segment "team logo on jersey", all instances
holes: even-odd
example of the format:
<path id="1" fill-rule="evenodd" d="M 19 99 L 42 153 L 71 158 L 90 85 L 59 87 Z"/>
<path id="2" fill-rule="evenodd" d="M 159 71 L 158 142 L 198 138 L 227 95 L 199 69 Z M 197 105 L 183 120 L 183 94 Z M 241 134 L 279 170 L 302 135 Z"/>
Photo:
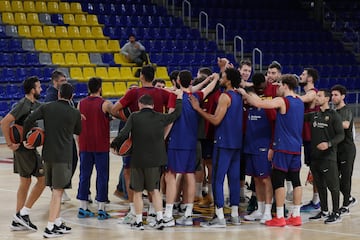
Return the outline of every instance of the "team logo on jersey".
<path id="1" fill-rule="evenodd" d="M 329 121 L 330 117 L 329 116 L 325 116 L 325 121 Z"/>

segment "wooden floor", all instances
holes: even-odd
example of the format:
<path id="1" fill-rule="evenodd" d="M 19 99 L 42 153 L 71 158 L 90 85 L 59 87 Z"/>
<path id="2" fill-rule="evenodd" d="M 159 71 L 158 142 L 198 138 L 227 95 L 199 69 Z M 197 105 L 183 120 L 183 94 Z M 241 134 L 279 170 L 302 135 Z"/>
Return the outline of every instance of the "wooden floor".
<path id="1" fill-rule="evenodd" d="M 78 181 L 78 172 L 76 172 L 73 181 L 73 189 L 68 191 L 72 200 L 62 205 L 62 216 L 65 220 L 73 229 L 72 233 L 63 236 L 59 239 L 85 239 L 89 240 L 98 239 L 124 239 L 128 240 L 135 239 L 171 239 L 194 240 L 215 240 L 230 239 L 253 240 L 257 239 L 266 240 L 274 239 L 279 240 L 299 240 L 332 239 L 351 240 L 360 239 L 360 203 L 351 208 L 351 215 L 344 217 L 342 223 L 331 225 L 326 225 L 322 222 L 308 222 L 307 218 L 311 215 L 302 213 L 304 224 L 299 227 L 290 227 L 278 228 L 266 227 L 257 223 L 244 222 L 239 226 L 229 226 L 225 229 L 205 229 L 198 226 L 190 227 L 183 227 L 167 228 L 163 231 L 158 231 L 146 228 L 145 231 L 136 231 L 132 230 L 127 226 L 119 223 L 120 220 L 128 206 L 112 195 L 116 185 L 120 168 L 122 163 L 120 158 L 111 154 L 111 167 L 109 189 L 109 198 L 111 202 L 107 207 L 113 218 L 104 221 L 100 221 L 95 218 L 91 219 L 79 219 L 76 217 L 78 206 L 78 202 L 76 196 Z M 39 229 L 37 232 L 26 231 L 20 232 L 12 232 L 9 227 L 15 211 L 16 194 L 18 183 L 18 175 L 12 174 L 12 166 L 11 153 L 4 145 L 0 145 L 0 239 L 41 239 L 43 231 L 47 223 L 48 209 L 51 193 L 47 188 L 33 208 L 30 216 L 33 223 L 37 225 Z M 360 155 L 358 154 L 355 164 L 352 194 L 360 201 Z M 311 186 L 303 186 L 303 202 L 309 201 L 311 194 Z M 308 167 L 303 167 L 301 173 L 303 182 L 308 171 Z M 358 136 L 357 146 L 360 150 L 360 136 Z M 96 211 L 96 206 L 94 203 L 90 208 Z M 95 193 L 94 186 L 91 191 Z"/>

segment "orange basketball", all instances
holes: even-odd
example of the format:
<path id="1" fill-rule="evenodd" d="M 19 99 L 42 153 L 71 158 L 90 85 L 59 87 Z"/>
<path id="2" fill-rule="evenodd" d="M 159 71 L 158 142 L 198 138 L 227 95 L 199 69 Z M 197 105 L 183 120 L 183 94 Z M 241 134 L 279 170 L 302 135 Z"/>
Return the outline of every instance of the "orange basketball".
<path id="1" fill-rule="evenodd" d="M 45 135 L 44 130 L 38 127 L 34 127 L 28 132 L 27 137 L 27 143 L 34 147 L 36 147 L 40 146 L 44 144 Z"/>
<path id="2" fill-rule="evenodd" d="M 17 124 L 14 124 L 10 126 L 10 139 L 12 143 L 17 144 L 17 143 L 21 143 L 23 138 L 23 128 L 22 126 Z"/>
<path id="3" fill-rule="evenodd" d="M 119 116 L 122 121 L 127 121 L 128 117 L 130 116 L 131 112 L 130 108 L 124 108 L 120 110 L 119 111 Z"/>
<path id="4" fill-rule="evenodd" d="M 130 137 L 127 139 L 126 139 L 120 147 L 119 150 L 119 155 L 122 156 L 127 156 L 131 154 L 132 148 L 132 138 Z"/>

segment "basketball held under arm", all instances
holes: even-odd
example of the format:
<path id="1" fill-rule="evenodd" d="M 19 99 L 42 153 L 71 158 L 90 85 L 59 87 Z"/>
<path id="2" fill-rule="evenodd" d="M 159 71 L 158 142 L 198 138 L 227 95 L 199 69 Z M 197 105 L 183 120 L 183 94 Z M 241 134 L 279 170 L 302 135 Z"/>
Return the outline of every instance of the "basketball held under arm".
<path id="1" fill-rule="evenodd" d="M 123 107 L 121 103 L 120 102 L 116 102 L 112 107 L 111 112 L 110 110 L 111 115 L 117 118 L 121 117 L 119 115 L 119 112 L 122 108 L 123 110 Z"/>

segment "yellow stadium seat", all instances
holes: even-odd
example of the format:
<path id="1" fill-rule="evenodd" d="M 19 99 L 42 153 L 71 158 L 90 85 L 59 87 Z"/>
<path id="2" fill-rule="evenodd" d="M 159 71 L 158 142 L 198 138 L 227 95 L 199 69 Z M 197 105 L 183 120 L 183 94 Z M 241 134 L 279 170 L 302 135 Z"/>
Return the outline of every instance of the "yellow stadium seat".
<path id="1" fill-rule="evenodd" d="M 95 70 L 96 76 L 101 78 L 105 81 L 106 80 L 110 80 L 109 77 L 108 72 L 106 67 L 96 67 Z"/>
<path id="2" fill-rule="evenodd" d="M 65 65 L 73 66 L 77 66 L 79 65 L 77 59 L 77 57 L 75 53 L 65 53 Z"/>
<path id="3" fill-rule="evenodd" d="M 15 21 L 13 13 L 5 12 L 3 13 L 2 14 L 2 23 L 7 24 L 11 24 L 11 25 L 15 24 Z"/>
<path id="4" fill-rule="evenodd" d="M 43 29 L 42 31 L 42 26 L 38 25 L 34 25 L 36 26 L 31 26 L 31 33 L 32 37 L 37 38 L 44 38 Z"/>
<path id="5" fill-rule="evenodd" d="M 51 52 L 60 52 L 61 50 L 60 46 L 59 41 L 58 39 L 49 39 L 47 43 L 48 50 Z"/>
<path id="6" fill-rule="evenodd" d="M 57 37 L 56 34 L 54 26 L 43 26 L 43 32 L 45 37 L 48 38 L 55 38 Z"/>
<path id="7" fill-rule="evenodd" d="M 15 15 L 14 18 L 15 24 L 20 25 L 27 25 L 28 23 L 26 18 L 26 14 L 22 12 L 18 12 L 13 15 Z"/>
<path id="8" fill-rule="evenodd" d="M 60 42 L 60 47 L 61 51 L 66 52 L 71 52 L 75 50 L 73 50 L 72 41 L 69 39 L 61 39 Z"/>
<path id="9" fill-rule="evenodd" d="M 120 67 L 120 80 L 130 81 L 131 80 L 137 80 L 137 79 L 132 73 L 132 71 L 130 67 Z"/>
<path id="10" fill-rule="evenodd" d="M 79 65 L 88 66 L 95 66 L 95 64 L 92 64 L 90 61 L 89 54 L 87 53 L 78 53 L 77 56 L 78 61 Z"/>
<path id="11" fill-rule="evenodd" d="M 18 32 L 19 36 L 26 37 L 26 38 L 30 38 L 32 37 L 31 34 L 30 29 L 28 25 L 19 25 L 18 28 Z"/>
<path id="12" fill-rule="evenodd" d="M 165 81 L 165 87 L 169 88 L 173 86 L 172 82 L 169 80 L 170 81 Z"/>
<path id="13" fill-rule="evenodd" d="M 25 12 L 36 12 L 36 10 L 35 5 L 33 1 L 24 1 L 23 3 L 23 7 Z"/>
<path id="14" fill-rule="evenodd" d="M 99 25 L 97 16 L 92 14 L 88 14 L 87 16 L 86 14 L 86 20 L 87 24 L 93 26 L 97 26 Z"/>
<path id="15" fill-rule="evenodd" d="M 85 48 L 87 52 L 98 52 L 95 41 L 94 39 L 86 39 L 85 42 Z"/>
<path id="16" fill-rule="evenodd" d="M 166 80 L 170 80 L 167 69 L 166 67 L 160 67 L 158 66 L 156 67 L 155 78 L 158 78 Z"/>
<path id="17" fill-rule="evenodd" d="M 90 27 L 86 26 L 80 26 L 80 36 L 83 38 L 94 38 L 94 37 L 91 32 Z"/>
<path id="18" fill-rule="evenodd" d="M 73 14 L 69 13 L 65 14 L 63 14 L 63 19 L 65 24 L 74 25 L 76 25 L 75 19 Z"/>
<path id="19" fill-rule="evenodd" d="M 55 65 L 66 65 L 65 62 L 65 61 L 64 57 L 62 53 L 52 53 L 52 63 Z"/>
<path id="20" fill-rule="evenodd" d="M 0 12 L 4 13 L 5 12 L 11 12 L 12 10 L 10 1 L 0 1 Z"/>
<path id="21" fill-rule="evenodd" d="M 45 1 L 35 1 L 35 8 L 37 12 L 47 12 L 47 6 Z"/>
<path id="22" fill-rule="evenodd" d="M 72 12 L 70 10 L 70 4 L 67 2 L 59 2 L 59 12 L 64 13 L 68 13 Z"/>
<path id="23" fill-rule="evenodd" d="M 119 67 L 109 67 L 108 69 L 108 73 L 109 79 L 117 81 L 120 80 L 120 74 Z"/>
<path id="24" fill-rule="evenodd" d="M 68 34 L 67 29 L 65 26 L 56 26 L 55 30 L 56 34 L 57 37 L 60 38 L 68 38 Z"/>
<path id="25" fill-rule="evenodd" d="M 95 71 L 93 67 L 84 67 L 83 70 L 83 76 L 86 81 L 87 81 L 91 78 L 96 76 Z"/>
<path id="26" fill-rule="evenodd" d="M 97 26 L 93 26 L 92 28 L 91 26 L 91 31 L 93 36 L 95 37 L 93 38 L 108 38 L 104 36 L 102 27 Z"/>
<path id="27" fill-rule="evenodd" d="M 79 81 L 84 81 L 83 72 L 82 74 L 82 69 L 79 67 L 71 67 L 70 70 L 70 75 L 71 79 L 75 79 Z"/>
<path id="28" fill-rule="evenodd" d="M 80 3 L 75 2 L 71 2 L 70 5 L 70 9 L 72 13 L 83 13 L 82 8 Z"/>
<path id="29" fill-rule="evenodd" d="M 80 35 L 79 28 L 76 26 L 68 26 L 68 36 L 71 38 L 78 38 L 82 37 Z"/>
<path id="30" fill-rule="evenodd" d="M 101 39 L 103 40 L 98 39 L 97 41 L 96 39 L 96 46 L 98 51 L 103 52 L 109 52 L 110 50 L 108 48 L 107 44 L 107 40 Z"/>
<path id="31" fill-rule="evenodd" d="M 125 94 L 127 90 L 126 82 L 116 82 L 114 83 L 115 93 L 121 96 L 125 95 Z"/>
<path id="32" fill-rule="evenodd" d="M 11 1 L 11 8 L 13 12 L 24 12 L 22 1 Z"/>
<path id="33" fill-rule="evenodd" d="M 52 1 L 51 1 L 47 3 L 47 8 L 49 13 L 59 13 L 59 6 L 58 2 Z"/>
<path id="34" fill-rule="evenodd" d="M 28 24 L 33 25 L 38 25 L 40 24 L 39 17 L 37 13 L 27 13 L 27 20 Z"/>
<path id="35" fill-rule="evenodd" d="M 109 50 L 113 52 L 118 52 L 119 54 L 120 50 L 119 42 L 120 41 L 111 39 L 109 40 L 108 41 L 108 46 Z"/>
<path id="36" fill-rule="evenodd" d="M 114 56 L 114 60 L 116 64 L 121 64 L 123 66 L 127 66 L 131 67 L 132 66 L 136 66 L 136 64 L 135 63 L 131 63 L 126 59 L 124 55 L 119 53 L 115 53 Z"/>
<path id="37" fill-rule="evenodd" d="M 116 95 L 116 93 L 112 82 L 106 82 L 102 83 L 102 95 L 105 97 L 115 97 Z"/>
<path id="38" fill-rule="evenodd" d="M 81 52 L 86 51 L 84 44 L 84 41 L 80 39 L 76 39 L 72 41 L 73 45 L 73 49 L 78 52 Z"/>
<path id="39" fill-rule="evenodd" d="M 48 50 L 47 43 L 45 39 L 35 39 L 35 48 L 37 51 L 48 52 Z"/>
<path id="40" fill-rule="evenodd" d="M 87 22 L 86 16 L 83 14 L 75 14 L 75 21 L 76 25 L 86 25 L 84 26 L 88 25 Z"/>

